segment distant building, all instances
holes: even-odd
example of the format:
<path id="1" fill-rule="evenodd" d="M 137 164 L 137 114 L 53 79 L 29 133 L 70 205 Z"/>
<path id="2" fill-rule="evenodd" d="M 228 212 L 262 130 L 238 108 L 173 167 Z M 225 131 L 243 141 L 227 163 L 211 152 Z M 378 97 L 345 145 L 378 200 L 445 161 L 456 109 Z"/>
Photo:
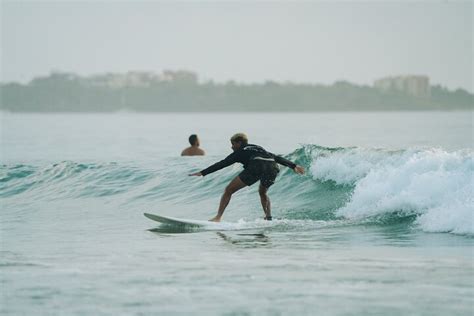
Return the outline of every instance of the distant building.
<path id="1" fill-rule="evenodd" d="M 124 74 L 122 73 L 110 73 L 93 76 L 85 79 L 86 82 L 96 86 L 100 86 L 113 88 L 134 87 L 149 87 L 156 83 L 167 82 L 176 82 L 197 84 L 198 80 L 197 74 L 193 72 L 181 70 L 175 71 L 166 70 L 161 74 L 157 74 L 153 72 L 145 71 L 130 71 Z"/>
<path id="2" fill-rule="evenodd" d="M 160 81 L 160 77 L 152 72 L 138 71 L 131 71 L 124 74 L 113 73 L 109 73 L 101 75 L 97 75 L 87 79 L 92 81 L 93 85 L 100 86 L 106 86 L 111 88 L 134 87 L 148 87 L 154 82 Z"/>
<path id="3" fill-rule="evenodd" d="M 429 97 L 431 94 L 430 86 L 429 82 L 429 78 L 426 76 L 406 75 L 408 76 L 403 76 L 387 77 L 379 79 L 374 82 L 374 87 L 384 92 L 391 92 L 396 91 L 406 93 L 406 94 L 418 97 Z"/>
<path id="4" fill-rule="evenodd" d="M 195 84 L 198 82 L 198 77 L 196 73 L 189 71 L 183 70 L 173 71 L 169 70 L 165 70 L 161 76 L 160 77 L 161 81 L 176 82 L 186 82 L 190 83 Z"/>

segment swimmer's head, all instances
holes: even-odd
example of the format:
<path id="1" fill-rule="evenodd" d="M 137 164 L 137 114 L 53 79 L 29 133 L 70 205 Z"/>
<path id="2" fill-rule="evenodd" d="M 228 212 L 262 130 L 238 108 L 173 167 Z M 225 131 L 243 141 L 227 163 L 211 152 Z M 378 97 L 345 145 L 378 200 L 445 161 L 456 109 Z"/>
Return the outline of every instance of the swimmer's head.
<path id="1" fill-rule="evenodd" d="M 200 144 L 198 136 L 195 134 L 193 134 L 189 136 L 189 142 L 191 145 L 192 146 L 199 146 Z"/>

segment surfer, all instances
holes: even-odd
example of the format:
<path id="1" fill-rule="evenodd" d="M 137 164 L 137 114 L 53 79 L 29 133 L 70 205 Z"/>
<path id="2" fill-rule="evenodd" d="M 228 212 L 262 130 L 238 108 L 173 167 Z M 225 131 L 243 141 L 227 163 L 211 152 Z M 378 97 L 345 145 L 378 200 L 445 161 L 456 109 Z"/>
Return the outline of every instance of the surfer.
<path id="1" fill-rule="evenodd" d="M 200 148 L 199 149 L 200 144 L 200 140 L 196 134 L 193 134 L 189 136 L 189 142 L 191 146 L 187 148 L 182 151 L 181 156 L 201 156 L 205 155 L 205 151 Z"/>
<path id="2" fill-rule="evenodd" d="M 232 149 L 234 152 L 222 160 L 199 172 L 190 174 L 190 176 L 204 176 L 231 165 L 236 162 L 242 163 L 244 167 L 243 171 L 228 184 L 221 198 L 217 215 L 209 221 L 219 222 L 231 198 L 232 194 L 246 186 L 250 186 L 260 180 L 259 193 L 263 210 L 265 214 L 265 220 L 272 220 L 271 209 L 271 204 L 267 192 L 270 186 L 274 184 L 276 177 L 279 172 L 278 164 L 286 166 L 292 169 L 299 174 L 304 174 L 304 168 L 280 156 L 268 152 L 259 145 L 248 144 L 248 139 L 245 133 L 237 133 L 231 137 Z"/>

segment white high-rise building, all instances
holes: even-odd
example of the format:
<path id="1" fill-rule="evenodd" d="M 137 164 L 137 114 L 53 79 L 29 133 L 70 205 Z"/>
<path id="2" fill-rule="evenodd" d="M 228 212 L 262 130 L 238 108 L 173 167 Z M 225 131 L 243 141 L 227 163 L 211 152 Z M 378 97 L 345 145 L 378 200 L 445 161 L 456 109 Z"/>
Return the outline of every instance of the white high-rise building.
<path id="1" fill-rule="evenodd" d="M 427 76 L 413 75 L 407 75 L 405 76 L 386 77 L 379 79 L 374 82 L 374 87 L 384 92 L 396 91 L 403 92 L 410 95 L 418 97 L 429 97 L 431 94 L 429 79 Z"/>

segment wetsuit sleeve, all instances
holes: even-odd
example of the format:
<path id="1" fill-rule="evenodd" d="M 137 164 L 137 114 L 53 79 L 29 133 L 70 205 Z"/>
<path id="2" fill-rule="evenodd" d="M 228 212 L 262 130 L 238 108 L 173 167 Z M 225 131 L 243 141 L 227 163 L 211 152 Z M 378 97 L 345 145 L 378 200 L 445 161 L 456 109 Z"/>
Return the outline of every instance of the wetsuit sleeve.
<path id="1" fill-rule="evenodd" d="M 294 169 L 296 166 L 296 164 L 289 160 L 280 156 L 273 154 L 272 153 L 273 157 L 277 163 L 288 167 L 292 169 Z"/>
<path id="2" fill-rule="evenodd" d="M 208 174 L 212 173 L 226 167 L 231 165 L 236 162 L 236 158 L 237 158 L 235 153 L 232 153 L 232 154 L 228 156 L 223 160 L 220 161 L 201 171 L 201 174 L 204 176 Z"/>

